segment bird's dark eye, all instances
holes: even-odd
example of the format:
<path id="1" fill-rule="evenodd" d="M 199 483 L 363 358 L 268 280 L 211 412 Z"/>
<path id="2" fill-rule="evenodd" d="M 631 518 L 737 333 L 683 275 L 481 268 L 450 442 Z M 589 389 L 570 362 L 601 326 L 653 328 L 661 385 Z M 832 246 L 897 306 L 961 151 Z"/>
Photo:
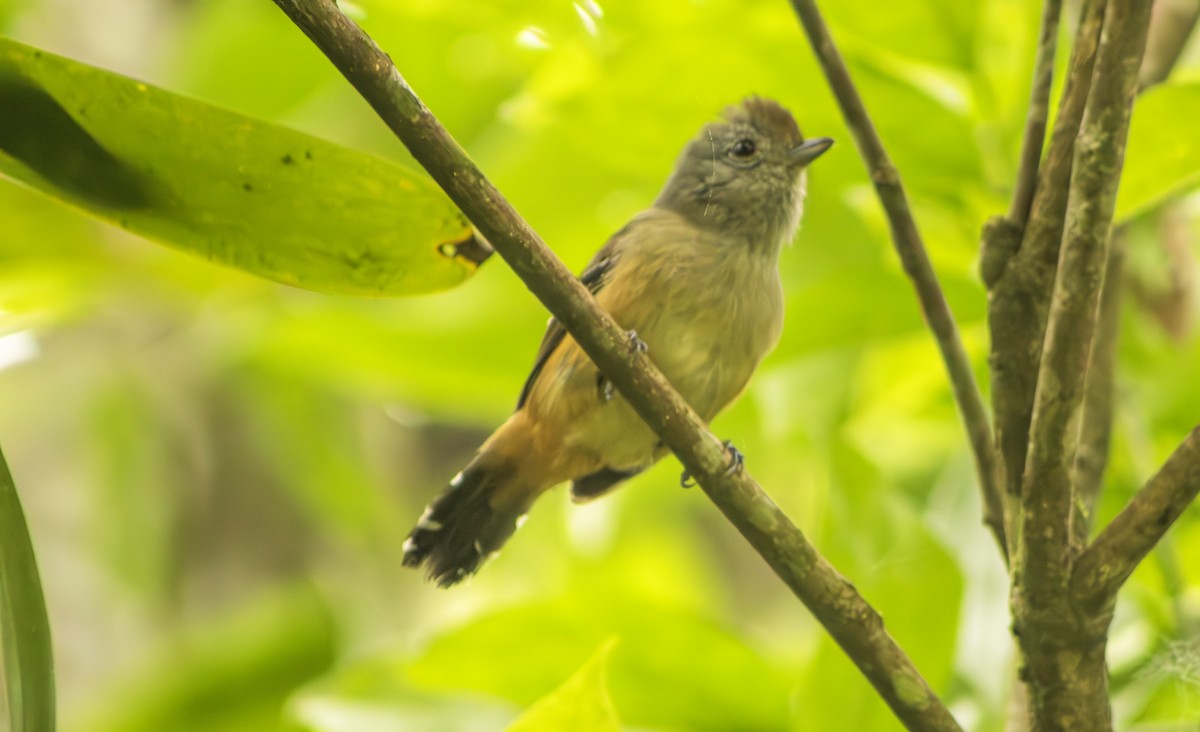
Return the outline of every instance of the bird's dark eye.
<path id="1" fill-rule="evenodd" d="M 740 139 L 730 148 L 730 152 L 734 157 L 745 158 L 752 156 L 757 150 L 755 143 L 749 139 Z"/>

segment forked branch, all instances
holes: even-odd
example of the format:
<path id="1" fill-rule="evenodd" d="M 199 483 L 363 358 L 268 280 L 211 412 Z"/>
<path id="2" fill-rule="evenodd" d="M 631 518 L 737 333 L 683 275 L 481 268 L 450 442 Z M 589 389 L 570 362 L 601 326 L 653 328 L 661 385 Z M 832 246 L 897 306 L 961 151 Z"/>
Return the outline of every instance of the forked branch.
<path id="1" fill-rule="evenodd" d="M 1112 601 L 1121 586 L 1140 562 L 1161 539 L 1167 530 L 1200 493 L 1200 427 L 1194 429 L 1168 459 L 1159 471 L 1105 529 L 1078 559 L 1073 578 L 1072 589 L 1079 599 L 1091 606 L 1101 606 Z"/>

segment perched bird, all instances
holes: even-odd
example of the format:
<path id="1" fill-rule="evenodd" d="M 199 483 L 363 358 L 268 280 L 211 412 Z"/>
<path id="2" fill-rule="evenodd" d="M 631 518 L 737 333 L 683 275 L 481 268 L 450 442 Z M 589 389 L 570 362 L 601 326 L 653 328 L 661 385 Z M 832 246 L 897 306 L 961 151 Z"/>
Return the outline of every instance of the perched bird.
<path id="1" fill-rule="evenodd" d="M 645 344 L 650 358 L 702 418 L 710 420 L 742 391 L 761 359 L 776 345 L 781 332 L 784 303 L 778 268 L 780 250 L 795 237 L 805 193 L 805 167 L 832 145 L 830 138 L 804 139 L 792 115 L 775 101 L 752 97 L 740 105 L 726 108 L 723 121 L 708 124 L 688 143 L 654 206 L 636 215 L 599 250 L 580 277 L 604 310 Z M 446 587 L 470 575 L 511 536 L 536 499 L 548 489 L 569 479 L 575 501 L 594 499 L 655 463 L 667 449 L 602 375 L 565 329 L 552 318 L 513 415 L 486 440 L 471 461 L 428 506 L 404 544 L 404 565 L 426 567 L 429 578 Z"/>

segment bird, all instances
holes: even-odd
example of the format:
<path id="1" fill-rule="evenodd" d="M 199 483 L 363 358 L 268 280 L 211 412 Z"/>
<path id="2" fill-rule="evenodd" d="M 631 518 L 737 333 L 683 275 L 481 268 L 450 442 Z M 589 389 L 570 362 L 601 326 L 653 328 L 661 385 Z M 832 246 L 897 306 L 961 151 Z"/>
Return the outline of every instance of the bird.
<path id="1" fill-rule="evenodd" d="M 636 342 L 695 411 L 708 423 L 742 392 L 760 361 L 773 349 L 781 336 L 784 302 L 778 262 L 782 251 L 796 235 L 804 205 L 807 166 L 832 146 L 831 138 L 805 139 L 792 114 L 775 100 L 754 96 L 728 108 L 687 143 L 662 190 L 650 207 L 634 216 L 594 256 L 579 277 L 599 303 Z M 428 579 L 446 588 L 470 576 L 512 536 L 539 495 L 568 480 L 576 503 L 596 499 L 655 463 L 668 451 L 556 319 L 551 318 L 514 411 L 426 508 L 403 544 L 403 565 L 424 568 Z"/>

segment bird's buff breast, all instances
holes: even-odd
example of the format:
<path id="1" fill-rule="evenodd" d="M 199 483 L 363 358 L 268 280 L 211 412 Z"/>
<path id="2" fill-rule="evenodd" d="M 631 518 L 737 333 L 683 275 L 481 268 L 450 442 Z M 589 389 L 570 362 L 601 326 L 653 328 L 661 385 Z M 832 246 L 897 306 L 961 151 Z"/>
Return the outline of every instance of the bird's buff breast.
<path id="1" fill-rule="evenodd" d="M 623 258 L 621 266 L 639 269 L 635 279 L 642 287 L 600 291 L 599 300 L 623 328 L 634 330 L 647 347 L 649 357 L 704 420 L 710 420 L 742 391 L 760 360 L 776 345 L 782 327 L 782 293 L 775 263 L 755 255 L 732 256 L 730 252 L 691 250 L 685 260 L 655 257 L 656 251 Z M 571 418 L 551 420 L 564 426 L 563 445 L 593 456 L 598 465 L 621 468 L 649 465 L 662 453 L 657 438 L 621 396 L 614 393 L 608 400 L 597 384 L 598 371 L 572 344 L 579 356 L 562 359 L 556 381 L 568 398 L 542 402 L 574 408 Z"/>

